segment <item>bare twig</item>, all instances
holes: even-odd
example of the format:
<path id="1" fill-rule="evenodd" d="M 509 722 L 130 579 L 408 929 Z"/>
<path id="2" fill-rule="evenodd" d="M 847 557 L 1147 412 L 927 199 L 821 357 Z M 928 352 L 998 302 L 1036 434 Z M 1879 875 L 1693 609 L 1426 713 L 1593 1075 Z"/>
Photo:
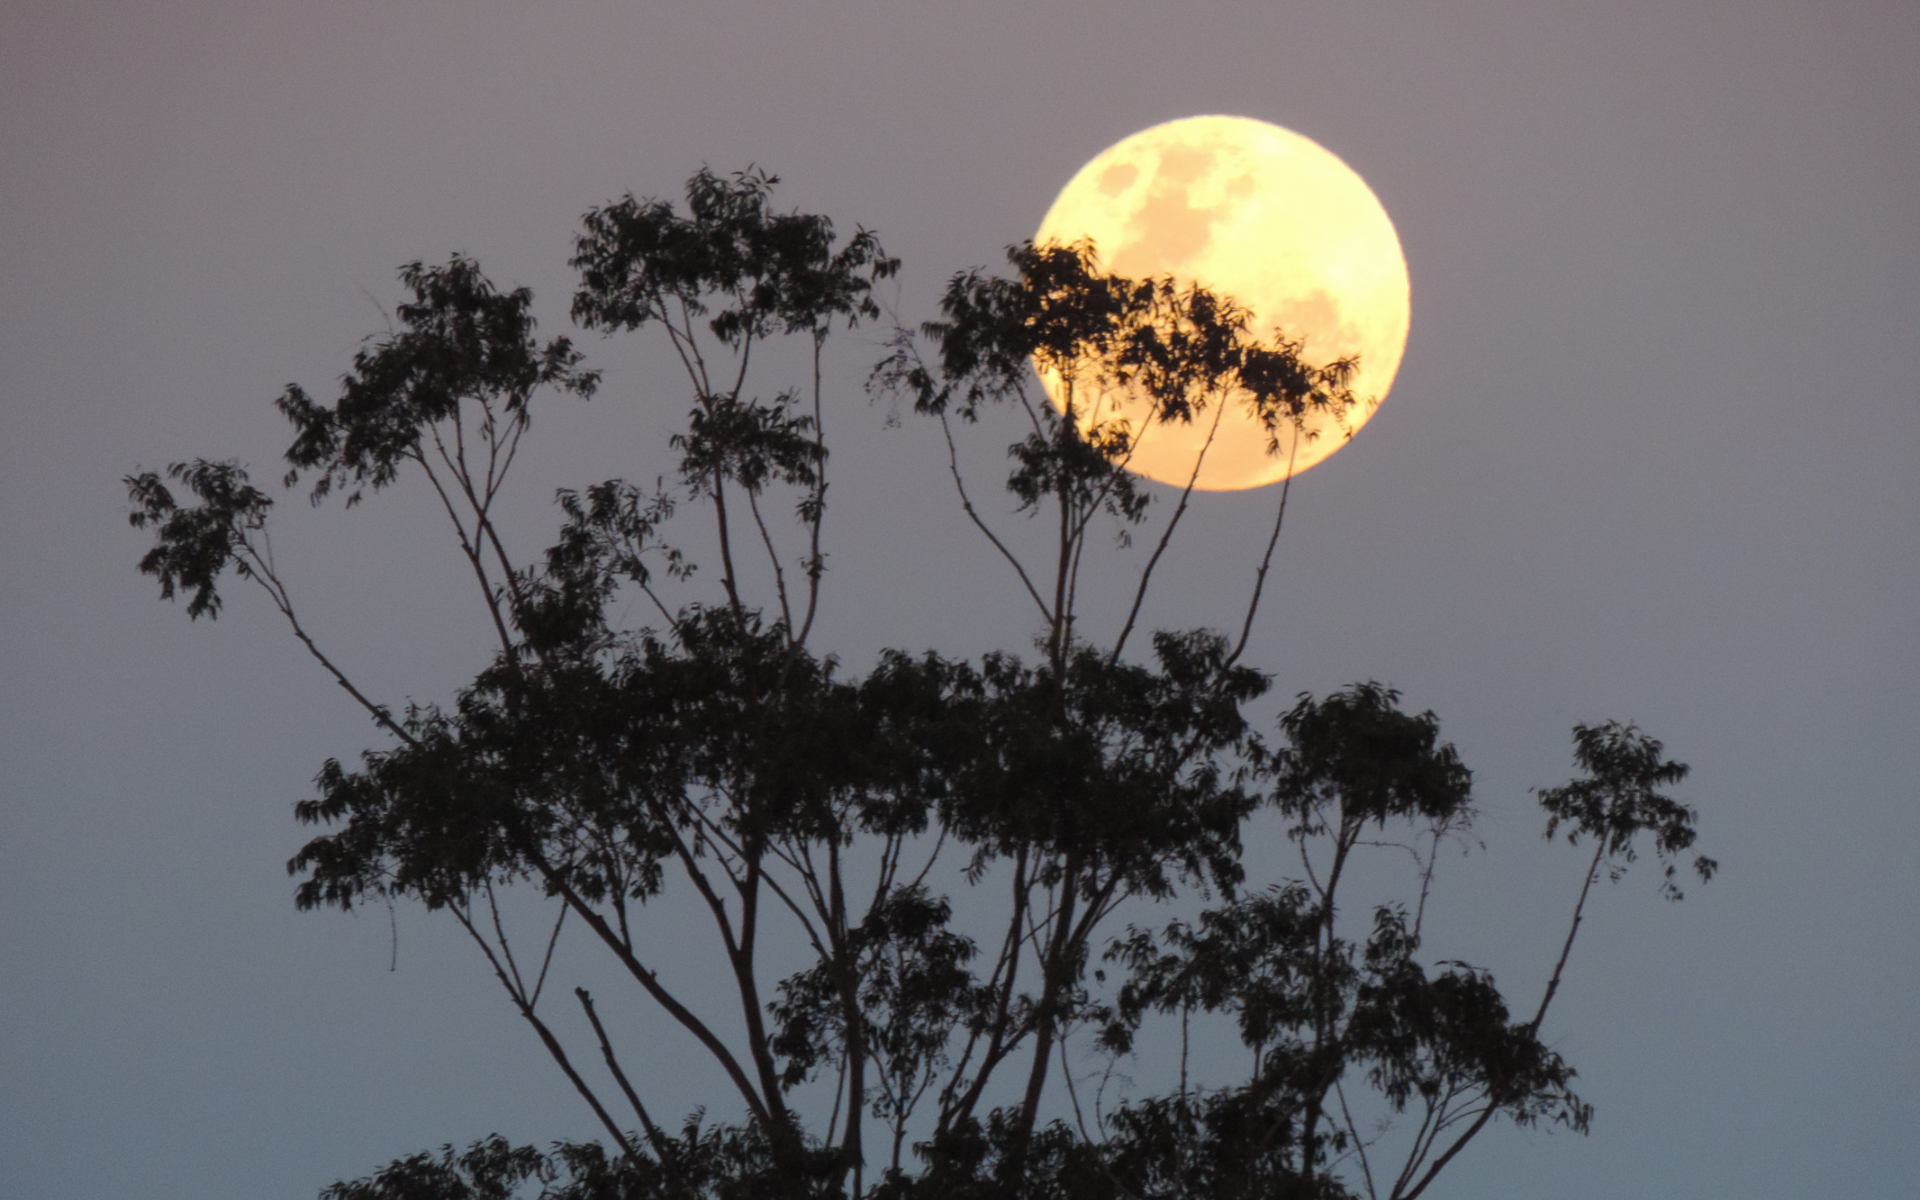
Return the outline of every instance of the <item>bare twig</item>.
<path id="1" fill-rule="evenodd" d="M 1134 627 L 1155 569 L 1170 543 L 1172 535 L 1188 506 L 1203 466 L 1206 455 L 1216 436 L 1226 406 L 1224 402 L 1217 404 L 1213 423 L 1196 459 L 1188 482 L 1181 493 L 1180 499 L 1142 573 L 1126 620 L 1109 658 L 1116 663 Z"/>
<path id="2" fill-rule="evenodd" d="M 589 993 L 583 987 L 575 987 L 575 994 L 586 1013 L 600 1045 L 604 1060 L 637 1116 L 648 1138 L 657 1152 L 664 1157 L 667 1151 L 666 1138 L 654 1123 L 618 1062 Z"/>
<path id="3" fill-rule="evenodd" d="M 1275 523 L 1256 575 L 1255 583 L 1239 641 L 1227 661 L 1228 666 L 1237 662 L 1249 642 L 1254 619 L 1263 594 L 1264 586 L 1284 520 L 1293 474 L 1294 455 L 1297 450 L 1299 435 L 1297 430 L 1289 451 L 1288 473 L 1283 483 Z"/>
<path id="4" fill-rule="evenodd" d="M 943 412 L 939 417 L 949 452 L 950 471 L 960 497 L 963 510 L 969 519 L 989 540 L 995 548 L 1013 567 L 1026 591 L 1035 603 L 1045 621 L 1052 625 L 1054 616 L 1038 592 L 1021 563 L 985 523 L 970 500 L 957 461 L 957 448 L 947 416 Z"/>

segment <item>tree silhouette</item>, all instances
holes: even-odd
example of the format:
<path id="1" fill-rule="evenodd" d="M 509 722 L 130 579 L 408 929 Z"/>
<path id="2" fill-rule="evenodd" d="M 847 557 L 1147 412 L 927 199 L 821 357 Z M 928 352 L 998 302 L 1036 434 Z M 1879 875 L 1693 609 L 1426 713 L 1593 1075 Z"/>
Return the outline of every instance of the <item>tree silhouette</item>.
<path id="1" fill-rule="evenodd" d="M 1539 1037 L 1594 884 L 1650 844 L 1668 867 L 1694 842 L 1694 812 L 1659 793 L 1687 772 L 1636 728 L 1576 728 L 1577 781 L 1539 793 L 1554 833 L 1595 845 L 1560 958 L 1535 1012 L 1521 1019 L 1484 969 L 1420 957 L 1428 898 L 1441 849 L 1471 827 L 1471 776 L 1428 713 L 1409 713 L 1377 682 L 1297 701 L 1266 734 L 1253 714 L 1271 680 L 1243 662 L 1286 508 L 1284 486 L 1238 631 L 1161 630 L 1135 649 L 1143 603 L 1195 490 L 1190 478 L 1164 519 L 1126 463 L 1161 422 L 1214 422 L 1234 404 L 1259 418 L 1277 455 L 1312 413 L 1350 409 L 1353 362 L 1305 363 L 1298 340 L 1255 337 L 1248 312 L 1204 289 L 1103 273 L 1091 245 L 1014 247 L 1008 273 L 957 275 L 934 323 L 893 333 L 869 386 L 942 430 L 957 501 L 1032 607 L 1031 655 L 889 651 L 858 673 L 812 644 L 825 593 L 829 466 L 824 358 L 835 333 L 882 316 L 873 288 L 899 268 L 866 229 L 841 240 L 826 217 L 773 210 L 771 176 L 700 171 L 679 205 L 629 196 L 585 215 L 572 317 L 584 328 L 664 341 L 690 386 L 675 479 L 646 487 L 617 479 L 558 493 L 559 534 L 531 560 L 511 554 L 496 508 L 535 408 L 599 385 L 567 338 L 537 339 L 527 291 L 499 292 L 469 258 L 404 267 L 396 327 L 356 355 L 333 404 L 290 386 L 277 404 L 295 430 L 283 485 L 356 504 L 408 474 L 424 478 L 455 535 L 496 641 L 488 665 L 447 703 L 392 708 L 369 697 L 303 627 L 268 541 L 273 500 L 236 461 L 198 461 L 129 477 L 133 524 L 156 534 L 139 566 L 195 616 L 218 616 L 227 572 L 261 586 L 302 644 L 382 731 L 356 764 L 328 761 L 295 816 L 319 830 L 288 864 L 302 909 L 404 900 L 450 916 L 483 955 L 513 1005 L 604 1128 L 607 1142 L 519 1148 L 499 1138 L 411 1157 L 322 1194 L 335 1200 L 490 1197 L 1415 1197 L 1495 1117 L 1587 1127 L 1572 1068 Z M 714 1063 L 718 1119 L 663 1125 L 629 1072 L 591 994 L 553 979 L 555 947 L 568 928 L 621 969 L 636 1004 L 693 1039 Z M 731 995 L 688 995 L 665 982 L 642 934 L 669 889 L 705 909 Z M 1013 511 L 1049 530 L 1044 558 L 1023 557 L 967 485 L 958 443 L 1008 415 L 1020 426 L 1004 485 Z M 1091 612 L 1078 591 L 1083 568 L 1115 535 L 1138 572 L 1123 614 Z M 1150 1028 L 1179 1034 L 1172 1090 L 1111 1086 Z M 1246 1050 L 1244 1078 L 1192 1079 L 1195 1022 L 1235 1034 Z M 1250 879 L 1241 839 L 1252 823 L 1275 824 L 1298 855 L 1297 872 Z M 501 909 L 513 889 L 546 905 L 549 932 L 532 948 L 510 941 Z M 1363 857 L 1410 865 L 1404 888 L 1368 902 L 1349 900 Z M 805 947 L 806 966 L 773 978 L 768 946 Z M 1076 1070 L 1069 1045 L 1108 1064 L 1099 1085 Z M 763 388 L 767 362 L 801 365 L 797 382 Z M 651 617 L 637 628 L 616 619 L 637 596 Z M 1037 393 L 1036 365 L 1058 383 L 1058 406 Z"/>

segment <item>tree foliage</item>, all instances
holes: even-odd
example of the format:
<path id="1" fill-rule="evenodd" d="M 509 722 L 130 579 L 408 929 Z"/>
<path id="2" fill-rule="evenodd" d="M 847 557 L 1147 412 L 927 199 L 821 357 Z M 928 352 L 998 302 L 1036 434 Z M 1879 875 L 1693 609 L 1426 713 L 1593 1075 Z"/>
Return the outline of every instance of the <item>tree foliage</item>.
<path id="1" fill-rule="evenodd" d="M 356 762 L 326 761 L 295 817 L 316 831 L 287 865 L 302 909 L 406 900 L 453 919 L 605 1130 L 607 1142 L 519 1148 L 499 1138 L 407 1158 L 322 1194 L 330 1200 L 670 1197 L 1416 1197 L 1493 1118 L 1588 1127 L 1571 1066 L 1539 1036 L 1596 878 L 1620 875 L 1648 843 L 1668 869 L 1694 841 L 1694 812 L 1657 791 L 1686 774 L 1651 737 L 1618 723 L 1575 729 L 1576 781 L 1540 792 L 1549 834 L 1594 844 L 1563 952 L 1535 1013 L 1520 1018 L 1487 970 L 1422 957 L 1427 902 L 1441 849 L 1472 826 L 1472 777 L 1430 713 L 1406 712 L 1395 690 L 1369 681 L 1260 717 L 1271 677 L 1242 662 L 1286 508 L 1284 487 L 1238 633 L 1163 629 L 1133 649 L 1143 603 L 1195 487 L 1155 494 L 1125 468 L 1153 423 L 1211 421 L 1236 404 L 1262 421 L 1275 454 L 1311 414 L 1348 412 L 1353 361 L 1313 365 L 1284 333 L 1255 337 L 1250 314 L 1204 289 L 1104 273 L 1091 245 L 1014 247 L 1008 274 L 962 273 L 921 331 L 895 328 L 870 384 L 942 430 L 957 501 L 1033 608 L 1028 654 L 891 650 L 857 671 L 812 644 L 825 585 L 829 466 L 824 356 L 835 333 L 883 315 L 873 289 L 899 269 L 869 230 L 841 239 L 824 216 L 774 211 L 771 176 L 699 172 L 679 205 L 629 196 L 585 215 L 572 315 L 584 328 L 664 341 L 690 387 L 674 482 L 603 481 L 558 493 L 559 531 L 540 555 L 512 555 L 495 508 L 535 409 L 600 384 L 567 338 L 537 339 L 527 290 L 499 291 L 470 259 L 404 267 L 396 327 L 357 353 L 331 405 L 291 385 L 277 403 L 294 428 L 284 483 L 353 504 L 411 474 L 423 478 L 450 525 L 496 639 L 487 666 L 445 703 L 392 708 L 369 697 L 300 622 L 267 538 L 272 501 L 236 462 L 198 461 L 128 478 L 133 523 L 156 536 L 140 567 L 194 616 L 218 616 L 227 573 L 262 586 L 301 642 L 383 731 Z M 637 1005 L 705 1050 L 725 1120 L 660 1123 L 583 987 L 560 996 L 553 951 L 568 927 L 622 970 Z M 687 995 L 664 981 L 645 934 L 671 893 L 705 911 L 731 995 Z M 1046 529 L 1041 556 L 1023 552 L 968 487 L 958 442 L 1011 422 L 1009 509 Z M 1091 609 L 1079 596 L 1082 565 L 1114 535 L 1139 574 L 1125 611 Z M 1195 1022 L 1242 1044 L 1240 1077 L 1192 1078 Z M 1279 830 L 1298 869 L 1253 874 L 1241 839 L 1255 826 Z M 544 904 L 550 931 L 532 948 L 510 941 L 502 911 L 515 894 Z M 1401 892 L 1352 900 L 1362 858 L 1411 864 Z M 1168 1088 L 1110 1086 L 1132 1063 L 1168 1074 Z M 1112 414 L 1120 394 L 1147 400 L 1142 429 Z M 766 361 L 799 368 L 780 387 L 762 388 Z M 1035 367 L 1060 383 L 1058 406 L 1036 391 Z M 1143 1059 L 1150 1028 L 1179 1054 Z M 634 598 L 650 619 L 621 623 Z"/>

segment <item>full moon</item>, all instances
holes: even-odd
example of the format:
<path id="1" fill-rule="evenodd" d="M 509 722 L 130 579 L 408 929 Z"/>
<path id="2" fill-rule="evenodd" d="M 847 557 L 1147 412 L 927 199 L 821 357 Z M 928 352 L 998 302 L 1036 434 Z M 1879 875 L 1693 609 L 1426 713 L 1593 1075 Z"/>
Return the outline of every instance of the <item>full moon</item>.
<path id="1" fill-rule="evenodd" d="M 1199 116 L 1161 124 L 1130 136 L 1099 154 L 1078 172 L 1057 197 L 1034 238 L 1037 244 L 1092 238 L 1103 269 L 1130 278 L 1171 276 L 1181 284 L 1197 283 L 1251 311 L 1250 332 L 1264 340 L 1278 333 L 1303 341 L 1303 359 L 1316 367 L 1349 354 L 1359 357 L 1351 387 L 1359 403 L 1341 419 L 1320 411 L 1307 414 L 1304 435 L 1283 436 L 1278 455 L 1269 455 L 1265 428 L 1230 397 L 1196 483 L 1200 489 L 1229 490 L 1269 485 L 1321 462 L 1347 442 L 1387 395 L 1402 359 L 1409 326 L 1409 281 L 1398 237 L 1382 205 L 1359 175 L 1318 143 L 1279 126 L 1242 117 Z M 1142 423 L 1145 401 L 1120 404 L 1138 442 L 1128 468 L 1153 480 L 1184 487 L 1213 424 L 1210 413 L 1186 423 Z M 1055 406 L 1065 409 L 1056 379 L 1041 375 Z M 1082 424 L 1116 415 L 1114 408 L 1081 414 Z"/>

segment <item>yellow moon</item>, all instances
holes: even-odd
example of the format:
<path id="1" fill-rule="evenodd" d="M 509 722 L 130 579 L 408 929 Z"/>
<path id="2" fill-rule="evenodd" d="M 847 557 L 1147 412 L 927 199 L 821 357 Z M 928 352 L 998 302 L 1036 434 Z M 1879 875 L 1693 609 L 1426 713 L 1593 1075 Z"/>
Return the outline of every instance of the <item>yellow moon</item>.
<path id="1" fill-rule="evenodd" d="M 1329 151 L 1300 134 L 1256 119 L 1200 115 L 1151 127 L 1109 147 L 1080 170 L 1060 193 L 1040 226 L 1035 243 L 1092 239 L 1104 270 L 1132 278 L 1171 276 L 1230 298 L 1252 312 L 1251 332 L 1265 339 L 1277 331 L 1304 341 L 1304 359 L 1314 365 L 1357 354 L 1360 366 L 1351 386 L 1359 402 L 1342 423 L 1327 414 L 1308 414 L 1305 437 L 1283 437 L 1278 456 L 1268 454 L 1266 431 L 1240 405 L 1229 401 L 1196 483 L 1201 489 L 1228 490 L 1269 485 L 1318 463 L 1344 445 L 1389 391 L 1402 358 L 1409 326 L 1409 281 L 1399 240 L 1386 211 L 1361 177 Z M 1209 419 L 1142 426 L 1143 401 L 1120 405 L 1138 440 L 1129 468 L 1152 479 L 1184 488 L 1213 422 Z M 1064 409 L 1057 379 L 1041 376 L 1056 407 Z M 1080 415 L 1082 424 L 1115 415 L 1112 407 Z"/>

